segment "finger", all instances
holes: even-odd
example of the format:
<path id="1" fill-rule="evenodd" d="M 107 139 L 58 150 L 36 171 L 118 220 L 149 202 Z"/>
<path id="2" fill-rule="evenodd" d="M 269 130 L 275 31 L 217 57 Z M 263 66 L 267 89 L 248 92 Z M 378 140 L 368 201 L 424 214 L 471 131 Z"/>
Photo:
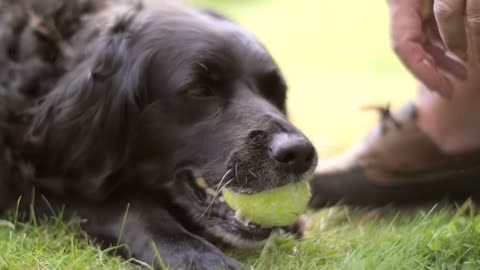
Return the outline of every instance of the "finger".
<path id="1" fill-rule="evenodd" d="M 467 0 L 466 7 L 466 19 L 468 28 L 468 32 L 470 36 L 471 42 L 470 44 L 473 46 L 472 50 L 469 50 L 469 53 L 472 53 L 474 58 L 475 58 L 476 62 L 480 62 L 480 0 Z"/>
<path id="2" fill-rule="evenodd" d="M 423 0 L 390 0 L 390 6 L 392 25 L 392 40 L 395 51 L 401 60 L 412 73 L 429 88 L 437 92 L 445 97 L 450 97 L 452 93 L 452 86 L 448 79 L 435 67 L 435 63 L 433 59 L 423 47 L 426 37 L 423 31 L 422 12 L 422 8 Z"/>
<path id="3" fill-rule="evenodd" d="M 467 71 L 465 65 L 453 59 L 447 55 L 443 49 L 436 46 L 432 44 L 425 44 L 425 50 L 431 55 L 434 60 L 435 64 L 443 70 L 451 74 L 457 78 L 464 80 L 468 79 L 467 78 Z"/>
<path id="4" fill-rule="evenodd" d="M 432 58 L 438 69 L 445 71 L 453 75 L 458 79 L 465 80 L 467 79 L 467 70 L 464 62 L 455 55 L 453 55 L 447 51 L 446 47 L 442 41 L 440 33 L 434 18 L 430 20 L 425 22 L 424 21 L 424 25 L 427 37 L 427 41 L 424 46 L 424 47 L 427 52 Z"/>
<path id="5" fill-rule="evenodd" d="M 441 73 L 440 70 L 436 68 L 438 60 L 433 58 L 427 58 L 422 55 L 426 54 L 426 50 L 418 43 L 406 43 L 400 47 L 398 53 L 401 59 L 402 58 L 405 65 L 411 70 L 414 75 L 430 89 L 437 92 L 444 97 L 448 98 L 452 96 L 452 85 L 446 76 Z M 443 61 L 443 58 L 439 59 Z"/>
<path id="6" fill-rule="evenodd" d="M 467 55 L 467 42 L 464 19 L 465 4 L 465 0 L 435 0 L 433 8 L 435 18 L 442 41 L 446 48 L 464 60 Z"/>

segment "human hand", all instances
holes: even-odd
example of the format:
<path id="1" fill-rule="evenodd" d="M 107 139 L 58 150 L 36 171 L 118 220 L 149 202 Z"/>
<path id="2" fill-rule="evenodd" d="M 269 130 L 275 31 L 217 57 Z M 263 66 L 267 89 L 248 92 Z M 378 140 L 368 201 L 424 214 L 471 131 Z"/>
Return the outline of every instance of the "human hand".
<path id="1" fill-rule="evenodd" d="M 434 90 L 444 97 L 449 97 L 453 94 L 454 80 L 465 80 L 467 76 L 466 62 L 470 72 L 472 64 L 480 63 L 480 0 L 388 0 L 391 14 L 392 40 L 395 51 L 402 61 L 412 73 L 430 89 Z"/>

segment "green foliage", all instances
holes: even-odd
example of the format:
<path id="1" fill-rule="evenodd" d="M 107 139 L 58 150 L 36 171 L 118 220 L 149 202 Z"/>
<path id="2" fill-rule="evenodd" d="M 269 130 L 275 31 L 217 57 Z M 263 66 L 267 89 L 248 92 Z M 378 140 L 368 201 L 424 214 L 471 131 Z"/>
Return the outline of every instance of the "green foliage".
<path id="1" fill-rule="evenodd" d="M 99 247 L 86 240 L 81 234 L 79 230 L 79 225 L 81 221 L 76 219 L 64 223 L 60 217 L 52 219 L 40 221 L 38 225 L 34 225 L 34 219 L 29 223 L 13 222 L 2 220 L 0 222 L 0 270 L 49 269 L 79 269 L 77 270 L 90 269 L 94 270 L 101 269 L 137 269 L 134 265 L 123 260 L 118 257 L 113 256 L 115 248 L 103 252 Z"/>
<path id="2" fill-rule="evenodd" d="M 272 236 L 263 248 L 244 250 L 226 250 L 229 254 L 255 269 L 343 269 L 347 270 L 392 269 L 480 269 L 480 216 L 474 204 L 468 203 L 457 209 L 452 207 L 427 210 L 414 210 L 407 213 L 393 210 L 353 210 L 339 206 L 309 214 L 305 236 L 301 238 L 277 233 Z M 136 269 L 137 265 L 115 256 L 115 248 L 103 251 L 96 245 L 86 239 L 79 231 L 79 225 L 82 221 L 78 219 L 63 223 L 61 217 L 37 222 L 36 227 L 33 220 L 28 223 L 15 222 L 11 219 L 0 221 L 0 269 Z"/>
<path id="3" fill-rule="evenodd" d="M 228 250 L 227 253 L 243 262 L 252 269 L 343 269 L 347 270 L 396 269 L 412 270 L 417 269 L 480 269 L 480 216 L 475 205 L 470 202 L 459 208 L 444 208 L 403 212 L 376 210 L 369 211 L 353 210 L 339 206 L 311 213 L 307 231 L 302 239 L 289 235 L 275 233 L 263 248 L 244 250 Z M 115 256 L 115 248 L 104 251 L 87 240 L 78 230 L 81 220 L 77 219 L 65 223 L 59 218 L 38 221 L 38 226 L 33 226 L 33 220 L 29 223 L 12 222 L 5 220 L 0 221 L 0 270 L 34 269 L 139 269 L 136 265 Z"/>
<path id="4" fill-rule="evenodd" d="M 306 238 L 299 240 L 290 236 L 277 236 L 270 239 L 259 258 L 253 257 L 247 257 L 245 261 L 256 269 L 331 269 L 360 270 L 383 269 L 387 270 L 396 269 L 480 269 L 480 217 L 475 206 L 470 202 L 457 210 L 453 209 L 446 209 L 427 211 L 419 210 L 407 214 L 394 212 L 372 216 L 372 212 L 354 211 L 340 207 L 332 208 L 313 214 L 313 226 L 306 234 Z"/>

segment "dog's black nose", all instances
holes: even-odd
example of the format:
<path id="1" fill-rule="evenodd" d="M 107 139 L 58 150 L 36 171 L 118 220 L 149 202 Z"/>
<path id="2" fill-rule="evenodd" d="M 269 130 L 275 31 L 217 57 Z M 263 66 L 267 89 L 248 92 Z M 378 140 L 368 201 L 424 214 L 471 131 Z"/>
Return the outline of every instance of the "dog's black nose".
<path id="1" fill-rule="evenodd" d="M 313 165 L 315 158 L 315 150 L 313 146 L 308 139 L 303 136 L 299 135 L 294 135 L 283 133 L 275 136 L 271 142 L 269 149 L 271 157 L 278 162 L 287 166 L 295 173 L 300 174 L 305 172 L 309 170 Z"/>

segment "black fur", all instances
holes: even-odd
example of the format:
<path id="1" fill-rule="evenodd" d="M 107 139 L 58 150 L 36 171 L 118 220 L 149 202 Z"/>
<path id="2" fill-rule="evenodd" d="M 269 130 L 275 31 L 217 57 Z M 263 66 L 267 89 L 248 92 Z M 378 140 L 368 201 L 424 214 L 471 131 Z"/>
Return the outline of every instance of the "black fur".
<path id="1" fill-rule="evenodd" d="M 181 267 L 191 269 L 238 268 L 240 264 L 225 255 L 211 243 L 223 242 L 235 246 L 245 246 L 263 241 L 271 230 L 244 226 L 233 218 L 233 212 L 198 186 L 198 179 L 204 179 L 210 188 L 218 190 L 226 184 L 232 189 L 244 192 L 256 192 L 297 181 L 311 173 L 316 161 L 313 150 L 306 161 L 309 167 L 299 171 L 272 158 L 270 147 L 277 136 L 287 136 L 311 145 L 300 131 L 287 121 L 285 105 L 286 87 L 280 71 L 263 46 L 250 34 L 221 15 L 179 6 L 169 6 L 154 10 L 134 0 L 2 0 L 0 7 L 0 210 L 10 209 L 22 195 L 22 206 L 29 207 L 32 191 L 44 196 L 48 202 L 36 200 L 36 213 L 41 216 L 51 214 L 50 205 L 56 210 L 65 207 L 66 216 L 78 215 L 89 221 L 81 226 L 88 234 L 106 245 L 116 242 L 126 210 L 129 204 L 126 227 L 121 240 L 130 249 L 126 255 L 151 263 L 155 260 L 151 243 L 157 246 L 164 261 L 174 269 Z"/>

